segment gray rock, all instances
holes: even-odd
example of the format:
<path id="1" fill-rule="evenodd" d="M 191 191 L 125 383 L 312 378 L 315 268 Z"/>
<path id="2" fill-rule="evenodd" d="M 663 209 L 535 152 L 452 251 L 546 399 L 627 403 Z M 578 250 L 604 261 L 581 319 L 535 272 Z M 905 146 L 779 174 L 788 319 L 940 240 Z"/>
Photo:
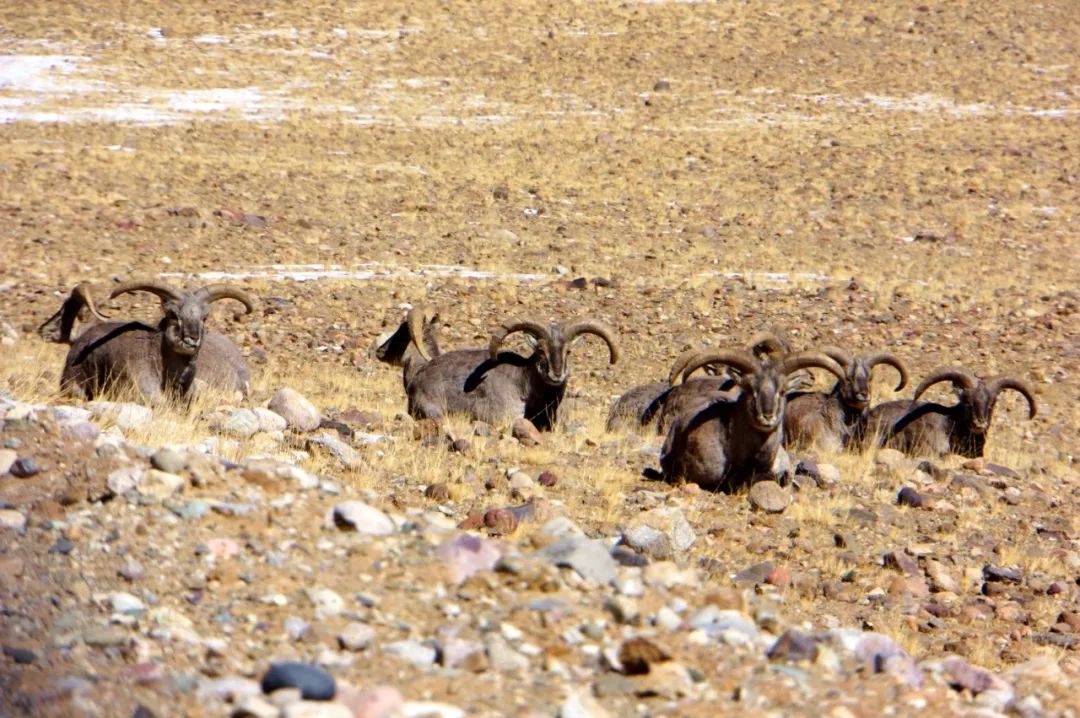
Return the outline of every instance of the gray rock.
<path id="1" fill-rule="evenodd" d="M 0 529 L 12 529 L 17 531 L 21 531 L 25 529 L 27 523 L 27 519 L 26 515 L 19 511 L 12 509 L 0 509 Z"/>
<path id="2" fill-rule="evenodd" d="M 344 466 L 350 468 L 355 468 L 362 465 L 362 460 L 358 452 L 334 434 L 327 432 L 322 432 L 308 437 L 308 447 L 320 448 L 328 452 Z"/>
<path id="3" fill-rule="evenodd" d="M 32 457 L 23 457 L 15 460 L 10 466 L 9 471 L 12 476 L 23 479 L 32 477 L 38 474 L 41 470 L 36 460 Z"/>
<path id="4" fill-rule="evenodd" d="M 797 662 L 812 662 L 818 657 L 818 644 L 809 636 L 794 629 L 788 629 L 780 637 L 768 650 L 766 654 L 770 660 Z"/>
<path id="5" fill-rule="evenodd" d="M 135 490 L 147 470 L 140 466 L 127 466 L 115 470 L 109 474 L 106 480 L 106 485 L 110 492 L 118 496 L 122 496 Z"/>
<path id="6" fill-rule="evenodd" d="M 288 423 L 284 417 L 269 409 L 261 407 L 256 407 L 253 411 L 258 420 L 259 427 L 259 431 L 268 432 L 285 431 L 288 427 Z"/>
<path id="7" fill-rule="evenodd" d="M 154 469 L 150 469 L 144 473 L 138 481 L 137 492 L 142 496 L 159 502 L 181 491 L 186 483 L 183 477 Z"/>
<path id="8" fill-rule="evenodd" d="M 354 621 L 349 623 L 338 633 L 337 638 L 339 646 L 345 650 L 354 651 L 361 651 L 367 648 L 373 643 L 376 637 L 376 632 L 374 628 L 366 624 Z"/>
<path id="9" fill-rule="evenodd" d="M 143 427 L 153 419 L 153 413 L 151 409 L 141 405 L 130 403 L 121 403 L 101 401 L 89 402 L 86 408 L 90 410 L 95 417 L 109 419 L 124 432 Z"/>
<path id="10" fill-rule="evenodd" d="M 297 701 L 286 705 L 281 714 L 282 718 L 354 718 L 353 713 L 348 707 L 341 703 L 321 701 Z"/>
<path id="11" fill-rule="evenodd" d="M 682 552 L 687 550 L 696 542 L 696 534 L 680 508 L 674 507 L 660 507 L 642 513 L 634 517 L 624 534 L 628 544 L 649 553 L 648 528 L 658 532 L 665 536 L 670 547 L 676 551 Z"/>
<path id="12" fill-rule="evenodd" d="M 791 494 L 774 482 L 765 480 L 756 482 L 751 486 L 748 497 L 750 504 L 755 508 L 770 513 L 782 513 L 793 501 Z"/>
<path id="13" fill-rule="evenodd" d="M 288 426 L 296 431 L 305 432 L 313 431 L 319 427 L 321 419 L 321 415 L 318 409 L 305 397 L 291 388 L 285 387 L 275 392 L 268 405 L 269 410 L 284 418 Z"/>
<path id="14" fill-rule="evenodd" d="M 258 417 L 252 410 L 241 408 L 232 411 L 226 419 L 222 422 L 221 427 L 222 432 L 236 437 L 245 438 L 252 436 L 260 430 L 260 422 Z"/>
<path id="15" fill-rule="evenodd" d="M 167 473 L 178 474 L 189 464 L 186 455 L 182 452 L 175 449 L 166 447 L 162 448 L 155 452 L 151 458 L 151 464 L 154 468 Z"/>
<path id="16" fill-rule="evenodd" d="M 403 640 L 382 645 L 382 652 L 387 655 L 391 655 L 419 667 L 425 667 L 434 665 L 437 653 L 433 646 L 414 640 Z"/>
<path id="17" fill-rule="evenodd" d="M 581 537 L 567 536 L 541 549 L 537 554 L 555 565 L 573 568 L 583 577 L 601 584 L 609 584 L 616 576 L 616 564 L 607 548 L 600 542 Z"/>
<path id="18" fill-rule="evenodd" d="M 129 593 L 123 592 L 115 592 L 109 595 L 109 602 L 113 611 L 119 613 L 139 613 L 145 610 L 145 605 L 141 599 Z"/>
<path id="19" fill-rule="evenodd" d="M 336 691 L 334 678 L 324 670 L 309 664 L 290 661 L 271 663 L 269 670 L 262 678 L 261 688 L 264 693 L 268 694 L 283 688 L 299 688 L 303 699 L 310 700 L 330 701 L 334 698 Z"/>
<path id="20" fill-rule="evenodd" d="M 337 615 L 343 612 L 346 606 L 344 598 L 339 594 L 331 589 L 318 587 L 310 587 L 305 589 L 305 594 L 315 609 L 315 617 L 320 620 Z"/>
<path id="21" fill-rule="evenodd" d="M 497 634 L 490 634 L 485 641 L 486 652 L 491 666 L 495 671 L 511 673 L 528 670 L 530 666 L 529 659 L 509 645 L 503 637 Z"/>
<path id="22" fill-rule="evenodd" d="M 354 531 L 360 533 L 379 536 L 392 534 L 396 532 L 395 524 L 388 515 L 378 509 L 363 502 L 355 500 L 340 502 L 334 506 L 327 518 L 327 524 L 346 531 Z"/>
<path id="23" fill-rule="evenodd" d="M 992 691 L 1008 694 L 1011 699 L 1013 687 L 1007 682 L 986 669 L 972 666 L 964 659 L 957 657 L 950 657 L 943 662 L 942 669 L 949 683 L 955 687 L 968 690 L 975 696 L 985 692 Z"/>

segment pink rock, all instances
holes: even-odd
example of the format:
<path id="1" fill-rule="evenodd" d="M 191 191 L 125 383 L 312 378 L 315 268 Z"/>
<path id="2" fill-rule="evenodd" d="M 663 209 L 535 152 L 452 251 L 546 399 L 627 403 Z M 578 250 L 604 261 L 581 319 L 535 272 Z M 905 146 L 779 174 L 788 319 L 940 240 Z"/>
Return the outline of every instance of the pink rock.
<path id="1" fill-rule="evenodd" d="M 214 538 L 207 541 L 205 545 L 209 552 L 215 559 L 224 560 L 232 558 L 240 554 L 241 548 L 237 542 L 231 539 L 225 538 Z"/>
<path id="2" fill-rule="evenodd" d="M 343 704 L 350 709 L 354 718 L 388 718 L 396 712 L 404 702 L 404 698 L 396 688 L 385 686 L 381 686 L 361 691 L 350 685 L 339 682 L 335 698 L 336 702 Z"/>
<path id="3" fill-rule="evenodd" d="M 446 567 L 450 580 L 455 583 L 459 583 L 475 573 L 492 569 L 504 551 L 500 545 L 471 534 L 460 534 L 438 545 L 436 554 Z"/>
<path id="4" fill-rule="evenodd" d="M 1011 685 L 988 670 L 970 665 L 966 660 L 958 657 L 953 657 L 945 660 L 943 664 L 944 672 L 950 684 L 959 689 L 966 689 L 975 695 L 988 691 L 994 691 L 1011 694 L 1013 690 Z"/>

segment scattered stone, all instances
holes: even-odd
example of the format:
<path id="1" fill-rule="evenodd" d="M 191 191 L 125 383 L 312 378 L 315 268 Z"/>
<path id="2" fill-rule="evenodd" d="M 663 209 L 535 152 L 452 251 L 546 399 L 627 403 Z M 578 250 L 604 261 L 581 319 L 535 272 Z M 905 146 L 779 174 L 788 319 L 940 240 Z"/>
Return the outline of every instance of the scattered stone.
<path id="1" fill-rule="evenodd" d="M 917 560 L 904 550 L 895 550 L 884 555 L 884 567 L 891 568 L 910 576 L 917 575 L 919 571 Z"/>
<path id="2" fill-rule="evenodd" d="M 765 561 L 751 566 L 736 574 L 733 579 L 736 584 L 757 584 L 764 583 L 768 577 L 775 569 L 775 564 L 769 561 Z"/>
<path id="3" fill-rule="evenodd" d="M 771 513 L 782 513 L 793 501 L 792 495 L 773 481 L 766 480 L 757 482 L 751 486 L 748 497 L 750 504 L 756 509 Z"/>
<path id="4" fill-rule="evenodd" d="M 12 659 L 16 664 L 25 665 L 32 664 L 36 658 L 34 651 L 26 648 L 4 645 L 2 651 L 4 655 Z"/>
<path id="5" fill-rule="evenodd" d="M 907 506 L 914 508 L 921 508 L 927 503 L 923 496 L 918 493 L 918 491 L 911 487 L 905 486 L 899 491 L 896 502 L 898 505 Z"/>
<path id="6" fill-rule="evenodd" d="M 301 701 L 290 703 L 283 708 L 281 718 L 354 718 L 352 711 L 342 703 L 322 701 Z"/>
<path id="7" fill-rule="evenodd" d="M 868 666 L 876 673 L 894 673 L 900 676 L 913 688 L 921 688 L 923 683 L 922 672 L 909 654 L 890 637 L 878 633 L 865 633 L 857 643 L 854 650 L 856 659 Z"/>
<path id="8" fill-rule="evenodd" d="M 319 410 L 305 397 L 291 388 L 286 387 L 278 390 L 272 397 L 268 405 L 269 410 L 282 417 L 290 428 L 300 432 L 310 432 L 319 428 L 321 417 Z"/>
<path id="9" fill-rule="evenodd" d="M 369 625 L 353 621 L 347 624 L 337 635 L 337 640 L 339 645 L 342 649 L 356 652 L 361 651 L 369 647 L 374 641 L 376 637 L 376 630 Z"/>
<path id="10" fill-rule="evenodd" d="M 9 470 L 11 474 L 17 478 L 25 479 L 30 478 L 38 474 L 41 470 L 35 459 L 31 457 L 24 457 L 18 459 L 12 463 Z"/>
<path id="11" fill-rule="evenodd" d="M 130 403 L 120 403 L 96 401 L 86 405 L 96 418 L 108 418 L 123 431 L 129 431 L 141 428 L 153 420 L 153 413 L 151 409 L 141 405 Z"/>
<path id="12" fill-rule="evenodd" d="M 261 686 L 263 693 L 269 694 L 283 688 L 298 688 L 304 700 L 327 701 L 332 700 L 335 695 L 335 682 L 333 677 L 318 667 L 305 663 L 286 661 L 273 663 L 262 679 Z"/>
<path id="13" fill-rule="evenodd" d="M 138 479 L 137 490 L 139 495 L 157 502 L 160 502 L 182 490 L 186 482 L 183 478 L 177 475 L 153 469 L 149 469 Z"/>
<path id="14" fill-rule="evenodd" d="M 875 455 L 875 463 L 880 466 L 890 469 L 898 469 L 903 467 L 908 461 L 906 457 L 901 451 L 890 448 L 880 448 Z"/>
<path id="15" fill-rule="evenodd" d="M 116 625 L 111 625 L 107 626 L 98 626 L 90 628 L 83 632 L 82 638 L 85 643 L 90 646 L 100 648 L 119 645 L 126 643 L 129 639 L 128 631 L 124 627 Z"/>
<path id="16" fill-rule="evenodd" d="M 1011 695 L 1013 690 L 1007 682 L 987 670 L 972 666 L 962 658 L 956 657 L 950 657 L 943 662 L 942 667 L 950 685 L 959 690 L 967 689 L 975 696 L 988 691 L 997 691 Z"/>
<path id="17" fill-rule="evenodd" d="M 338 688 L 338 693 L 336 700 L 349 708 L 352 712 L 353 718 L 389 718 L 397 715 L 404 702 L 402 695 L 397 689 L 389 686 L 381 686 L 371 689 L 360 691 L 345 684 L 340 684 Z"/>
<path id="18" fill-rule="evenodd" d="M 145 610 L 145 605 L 141 599 L 129 593 L 123 592 L 115 592 L 109 595 L 109 602 L 112 610 L 117 613 L 136 614 L 140 613 Z"/>
<path id="19" fill-rule="evenodd" d="M 13 450 L 9 449 L 0 449 L 0 476 L 1 476 L 7 473 L 15 462 L 18 457 L 17 453 Z"/>
<path id="20" fill-rule="evenodd" d="M 151 464 L 154 468 L 167 473 L 178 474 L 186 468 L 189 463 L 185 454 L 173 448 L 161 448 L 154 453 L 151 458 Z"/>
<path id="21" fill-rule="evenodd" d="M 319 587 L 310 587 L 305 589 L 305 594 L 315 609 L 315 617 L 320 620 L 341 614 L 345 610 L 346 604 L 344 598 L 339 594 L 331 589 Z"/>
<path id="22" fill-rule="evenodd" d="M 561 705 L 558 714 L 558 718 L 609 718 L 610 714 L 598 703 L 594 697 L 584 690 L 571 693 Z"/>
<path id="23" fill-rule="evenodd" d="M 618 673 L 606 673 L 602 675 L 593 683 L 592 688 L 594 695 L 598 698 L 605 698 L 609 697 L 629 695 L 635 692 L 637 688 L 637 683 L 628 677 Z"/>
<path id="24" fill-rule="evenodd" d="M 72 552 L 76 545 L 71 541 L 67 539 L 61 538 L 51 545 L 47 552 L 51 554 L 59 554 L 66 555 Z"/>
<path id="25" fill-rule="evenodd" d="M 817 642 L 805 634 L 794 629 L 789 629 L 783 633 L 767 651 L 766 656 L 771 660 L 791 662 L 806 662 L 813 663 L 818 655 L 818 647 Z"/>
<path id="26" fill-rule="evenodd" d="M 688 550 L 696 541 L 695 533 L 682 511 L 676 507 L 660 507 L 642 513 L 634 517 L 623 535 L 623 542 L 659 560 L 665 560 L 672 557 L 652 554 L 651 545 L 658 540 L 657 535 L 662 536 L 668 548 L 681 552 Z"/>
<path id="27" fill-rule="evenodd" d="M 519 418 L 514 421 L 512 428 L 512 434 L 513 438 L 518 440 L 523 446 L 535 446 L 541 443 L 542 439 L 542 435 L 533 423 L 525 418 Z"/>
<path id="28" fill-rule="evenodd" d="M 433 665 L 436 659 L 436 650 L 433 646 L 414 640 L 403 640 L 382 645 L 382 654 L 393 656 L 418 667 L 425 667 Z"/>
<path id="29" fill-rule="evenodd" d="M 936 593 L 947 592 L 952 593 L 956 593 L 959 587 L 958 583 L 943 564 L 935 560 L 929 559 L 926 563 L 926 573 L 930 581 L 930 587 Z"/>
<path id="30" fill-rule="evenodd" d="M 260 696 L 247 696 L 237 703 L 236 707 L 231 714 L 231 718 L 280 718 L 280 709 L 275 705 Z"/>
<path id="31" fill-rule="evenodd" d="M 0 528 L 21 531 L 25 529 L 27 522 L 27 518 L 22 512 L 11 509 L 0 509 Z"/>
<path id="32" fill-rule="evenodd" d="M 446 568 L 449 580 L 453 583 L 460 583 L 477 572 L 492 570 L 503 553 L 502 546 L 492 541 L 488 541 L 471 534 L 460 534 L 442 542 L 436 550 L 436 554 Z"/>
<path id="33" fill-rule="evenodd" d="M 1022 581 L 1023 575 L 1019 569 L 986 565 L 981 572 L 986 581 L 1018 584 Z"/>
<path id="34" fill-rule="evenodd" d="M 530 666 L 528 658 L 513 648 L 502 635 L 495 634 L 489 634 L 485 641 L 485 651 L 492 670 L 504 673 L 526 672 Z"/>
<path id="35" fill-rule="evenodd" d="M 253 411 L 243 408 L 233 410 L 221 424 L 221 432 L 241 438 L 247 438 L 257 433 L 260 429 L 260 424 L 259 419 Z"/>
<path id="36" fill-rule="evenodd" d="M 269 409 L 261 407 L 255 407 L 253 412 L 258 422 L 258 430 L 262 432 L 272 432 L 285 431 L 288 427 L 288 423 L 286 419 L 279 414 Z"/>
<path id="37" fill-rule="evenodd" d="M 948 471 L 927 460 L 923 460 L 918 464 L 917 469 L 929 475 L 936 481 L 943 481 L 948 478 Z"/>
<path id="38" fill-rule="evenodd" d="M 615 577 L 615 562 L 610 553 L 601 543 L 583 537 L 567 536 L 549 545 L 536 553 L 555 565 L 573 568 L 582 576 L 603 585 L 611 582 Z"/>
<path id="39" fill-rule="evenodd" d="M 392 519 L 380 510 L 363 502 L 355 500 L 348 500 L 336 504 L 331 511 L 326 522 L 327 526 L 337 526 L 340 530 L 353 531 L 369 535 L 381 536 L 396 533 L 396 527 Z"/>
<path id="40" fill-rule="evenodd" d="M 627 640 L 619 649 L 618 659 L 623 668 L 623 672 L 628 675 L 637 675 L 649 673 L 651 666 L 672 659 L 669 654 L 647 638 L 638 637 Z"/>
<path id="41" fill-rule="evenodd" d="M 363 462 L 359 453 L 352 447 L 333 434 L 326 432 L 322 432 L 307 438 L 308 447 L 318 447 L 326 450 L 344 466 L 348 468 L 356 468 L 362 466 Z"/>

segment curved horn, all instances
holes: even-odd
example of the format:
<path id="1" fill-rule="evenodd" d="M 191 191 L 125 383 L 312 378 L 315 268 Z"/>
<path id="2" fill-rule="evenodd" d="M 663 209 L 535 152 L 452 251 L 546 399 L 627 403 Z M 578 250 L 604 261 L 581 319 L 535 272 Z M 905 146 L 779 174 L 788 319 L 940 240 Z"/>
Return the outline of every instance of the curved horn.
<path id="1" fill-rule="evenodd" d="M 184 295 L 182 292 L 166 284 L 157 282 L 148 282 L 134 281 L 121 284 L 113 289 L 109 296 L 110 300 L 126 293 L 141 291 L 152 293 L 158 296 L 163 303 L 169 300 L 182 300 Z"/>
<path id="2" fill-rule="evenodd" d="M 889 365 L 896 369 L 899 375 L 899 382 L 894 391 L 899 391 L 906 386 L 908 379 L 908 375 L 906 366 L 902 360 L 894 354 L 887 352 L 880 352 L 869 356 L 864 361 L 869 371 L 875 366 L 881 364 Z"/>
<path id="3" fill-rule="evenodd" d="M 841 381 L 845 380 L 844 368 L 831 357 L 821 352 L 804 352 L 794 355 L 788 356 L 780 363 L 779 370 L 783 373 L 789 375 L 800 369 L 815 367 L 824 369 L 832 373 Z"/>
<path id="4" fill-rule="evenodd" d="M 567 342 L 580 334 L 590 334 L 600 337 L 607 345 L 609 350 L 610 364 L 615 364 L 620 357 L 620 353 L 614 331 L 610 326 L 597 320 L 583 320 L 572 324 L 564 330 Z"/>
<path id="5" fill-rule="evenodd" d="M 674 361 L 668 376 L 668 385 L 674 385 L 678 381 L 680 376 L 689 364 L 700 352 L 698 349 L 689 349 L 678 355 Z"/>
<path id="6" fill-rule="evenodd" d="M 986 383 L 992 402 L 1003 389 L 1011 389 L 1023 395 L 1029 404 L 1029 419 L 1033 419 L 1036 415 L 1037 411 L 1037 405 L 1035 400 L 1033 387 L 1027 382 L 1016 378 L 1008 377 L 996 377 Z"/>
<path id="7" fill-rule="evenodd" d="M 86 306 L 91 315 L 99 321 L 107 321 L 108 317 L 100 313 L 97 309 L 94 303 L 91 290 L 91 285 L 86 282 L 79 283 L 72 291 L 71 297 L 76 299 Z"/>
<path id="8" fill-rule="evenodd" d="M 93 301 L 90 283 L 83 282 L 75 286 L 66 300 L 62 304 L 60 309 L 38 327 L 38 334 L 47 340 L 62 343 L 69 343 L 71 339 L 71 334 L 81 309 L 85 306 L 93 317 L 100 321 L 109 320 L 97 310 Z"/>
<path id="9" fill-rule="evenodd" d="M 684 381 L 696 370 L 710 364 L 724 364 L 737 369 L 740 373 L 747 374 L 757 371 L 760 366 L 759 362 L 748 352 L 741 350 L 722 350 L 711 352 L 699 352 L 688 362 L 682 373 Z"/>
<path id="10" fill-rule="evenodd" d="M 411 341 L 423 359 L 429 362 L 432 358 L 424 342 L 424 328 L 426 323 L 435 321 L 439 315 L 425 306 L 419 305 L 409 310 L 406 316 L 406 321 Z"/>
<path id="11" fill-rule="evenodd" d="M 833 345 L 829 345 L 820 348 L 819 352 L 829 357 L 835 361 L 846 370 L 854 362 L 854 357 L 845 349 Z"/>
<path id="12" fill-rule="evenodd" d="M 254 312 L 254 301 L 249 294 L 238 288 L 225 284 L 212 284 L 201 288 L 197 292 L 198 297 L 208 304 L 223 299 L 233 299 L 238 301 L 245 305 L 246 309 L 245 315 Z"/>
<path id="13" fill-rule="evenodd" d="M 914 392 L 913 401 L 918 399 L 930 386 L 943 381 L 949 381 L 969 392 L 974 390 L 978 380 L 969 370 L 959 367 L 943 367 L 935 370 L 921 381 Z"/>
<path id="14" fill-rule="evenodd" d="M 776 334 L 774 332 L 762 331 L 752 336 L 747 345 L 748 351 L 756 357 L 760 359 L 764 356 L 772 357 L 776 355 L 781 355 L 789 351 L 789 345 Z"/>
<path id="15" fill-rule="evenodd" d="M 525 332 L 532 335 L 538 339 L 543 339 L 549 337 L 549 329 L 538 323 L 530 321 L 507 322 L 492 334 L 489 345 L 489 352 L 491 359 L 497 358 L 499 349 L 507 336 L 520 331 Z"/>

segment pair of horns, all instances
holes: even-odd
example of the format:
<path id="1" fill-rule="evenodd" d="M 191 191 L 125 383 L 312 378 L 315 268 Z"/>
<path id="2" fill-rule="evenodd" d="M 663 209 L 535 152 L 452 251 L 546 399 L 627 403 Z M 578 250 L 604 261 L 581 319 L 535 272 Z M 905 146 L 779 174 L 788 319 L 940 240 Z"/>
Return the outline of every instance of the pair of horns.
<path id="1" fill-rule="evenodd" d="M 1002 390 L 1009 389 L 1016 391 L 1025 397 L 1029 406 L 1029 418 L 1035 418 L 1037 411 L 1037 405 L 1034 395 L 1033 387 L 1025 381 L 1013 377 L 997 376 L 984 381 L 979 379 L 970 371 L 961 367 L 942 367 L 930 373 L 916 388 L 913 400 L 918 400 L 923 393 L 932 386 L 943 381 L 947 381 L 967 392 L 973 392 L 981 382 L 986 388 L 991 402 L 995 401 L 998 395 Z"/>
<path id="2" fill-rule="evenodd" d="M 683 372 L 684 378 L 700 368 L 710 364 L 722 364 L 732 367 L 744 375 L 754 373 L 762 369 L 770 360 L 762 361 L 746 350 L 722 350 L 713 352 L 700 352 L 687 365 Z M 820 352 L 805 352 L 784 357 L 776 363 L 777 370 L 783 374 L 790 374 L 801 369 L 814 367 L 824 369 L 835 375 L 838 379 L 843 380 L 844 376 L 843 368 L 833 359 Z"/>
<path id="3" fill-rule="evenodd" d="M 582 334 L 592 334 L 602 339 L 608 346 L 611 364 L 617 363 L 620 353 L 614 332 L 608 325 L 596 320 L 581 320 L 570 324 L 561 332 L 565 341 L 569 341 Z M 539 340 L 551 339 L 551 329 L 539 323 L 531 321 L 518 321 L 506 323 L 493 333 L 489 345 L 489 353 L 492 359 L 496 358 L 500 348 L 507 337 L 516 332 L 523 332 L 530 335 Z"/>
<path id="4" fill-rule="evenodd" d="M 878 352 L 863 358 L 857 358 L 844 349 L 834 346 L 822 347 L 820 351 L 833 359 L 846 369 L 853 366 L 856 361 L 861 361 L 866 367 L 868 371 L 872 371 L 874 367 L 880 364 L 891 366 L 896 369 L 899 375 L 899 384 L 894 388 L 897 392 L 906 386 L 908 379 L 908 374 L 906 366 L 900 358 L 889 352 Z"/>
<path id="5" fill-rule="evenodd" d="M 118 286 L 111 292 L 109 298 L 113 299 L 126 293 L 141 291 L 157 295 L 163 303 L 171 300 L 182 302 L 192 298 L 207 304 L 224 299 L 233 299 L 242 303 L 247 308 L 245 314 L 250 314 L 254 309 L 254 301 L 247 293 L 240 289 L 226 284 L 216 284 L 208 285 L 189 293 L 175 288 L 165 283 L 135 281 L 125 283 Z"/>
<path id="6" fill-rule="evenodd" d="M 786 354 L 790 351 L 790 345 L 773 332 L 764 331 L 756 334 L 747 342 L 747 352 L 757 360 L 772 358 Z M 668 377 L 668 383 L 673 385 L 681 379 L 684 383 L 693 372 L 700 368 L 708 368 L 708 364 L 698 364 L 691 369 L 690 365 L 697 356 L 703 352 L 691 349 L 684 352 L 678 356 L 673 364 Z"/>

